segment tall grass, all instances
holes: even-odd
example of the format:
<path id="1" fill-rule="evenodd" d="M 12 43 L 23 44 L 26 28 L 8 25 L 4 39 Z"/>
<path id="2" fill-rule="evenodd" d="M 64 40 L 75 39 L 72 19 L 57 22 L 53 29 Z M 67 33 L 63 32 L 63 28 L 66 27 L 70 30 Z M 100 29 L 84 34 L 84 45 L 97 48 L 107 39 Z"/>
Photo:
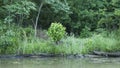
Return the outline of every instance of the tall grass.
<path id="1" fill-rule="evenodd" d="M 60 54 L 64 54 L 62 55 L 69 54 L 80 54 L 82 49 L 81 49 L 83 45 L 83 43 L 78 39 L 73 36 L 69 36 L 71 37 L 68 37 L 64 39 L 62 39 L 60 43 L 57 45 L 52 41 L 48 40 L 39 39 L 35 40 L 32 42 L 28 42 L 24 41 L 19 48 L 19 53 L 22 52 L 24 54 L 32 54 L 45 53 Z"/>
<path id="2" fill-rule="evenodd" d="M 87 41 L 86 41 L 82 51 L 84 53 L 92 53 L 92 52 L 97 50 L 98 51 L 111 52 L 113 52 L 120 51 L 120 46 L 118 46 L 119 42 L 118 40 L 112 37 L 105 37 L 101 35 L 95 35 L 92 37 L 87 39 Z"/>
<path id="3" fill-rule="evenodd" d="M 67 36 L 66 38 L 62 39 L 60 43 L 58 44 L 56 44 L 52 41 L 48 39 L 47 40 L 41 39 L 34 39 L 33 37 L 31 41 L 29 41 L 24 39 L 23 41 L 19 42 L 19 44 L 18 48 L 8 48 L 8 53 L 24 54 L 36 54 L 43 53 L 56 54 L 60 54 L 64 55 L 69 54 L 90 54 L 94 51 L 96 50 L 98 51 L 111 52 L 115 52 L 120 51 L 120 45 L 119 40 L 115 39 L 116 38 L 105 37 L 101 35 L 94 35 L 93 37 L 87 38 L 77 38 L 73 36 Z"/>

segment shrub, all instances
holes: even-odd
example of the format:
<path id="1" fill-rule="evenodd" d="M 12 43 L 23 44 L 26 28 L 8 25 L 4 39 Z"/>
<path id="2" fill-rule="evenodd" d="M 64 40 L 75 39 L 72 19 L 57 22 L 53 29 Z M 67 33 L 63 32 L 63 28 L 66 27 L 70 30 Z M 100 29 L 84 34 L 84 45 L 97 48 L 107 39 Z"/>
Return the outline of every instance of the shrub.
<path id="1" fill-rule="evenodd" d="M 0 53 L 7 53 L 8 49 L 9 51 L 10 54 L 10 50 L 11 51 L 17 47 L 18 43 L 18 39 L 19 39 L 16 31 L 11 28 L 6 27 L 6 28 L 3 26 L 5 25 L 1 26 L 1 27 L 0 31 L 1 29 L 0 33 L 1 31 L 0 36 Z M 11 47 L 11 48 L 10 49 L 10 47 Z"/>
<path id="2" fill-rule="evenodd" d="M 48 30 L 48 34 L 52 39 L 53 40 L 56 42 L 60 41 L 64 36 L 65 34 L 65 28 L 66 30 L 65 26 L 64 28 L 62 24 L 55 22 L 54 24 L 53 22 Z"/>
<path id="3" fill-rule="evenodd" d="M 25 28 L 16 26 L 16 25 L 12 23 L 12 24 L 5 23 L 1 21 L 0 22 L 0 54 L 6 54 L 10 53 L 8 54 L 12 53 L 12 54 L 17 52 L 19 47 L 21 46 L 21 42 L 25 41 L 28 40 L 26 41 L 31 41 L 32 38 L 30 37 L 32 37 L 34 32 L 32 28 L 30 27 Z"/>

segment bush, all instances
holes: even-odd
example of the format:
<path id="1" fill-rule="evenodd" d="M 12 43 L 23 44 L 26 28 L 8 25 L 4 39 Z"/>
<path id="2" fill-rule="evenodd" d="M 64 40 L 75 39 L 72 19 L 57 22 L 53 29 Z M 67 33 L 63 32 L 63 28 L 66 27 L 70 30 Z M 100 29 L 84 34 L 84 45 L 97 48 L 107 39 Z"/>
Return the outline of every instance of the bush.
<path id="1" fill-rule="evenodd" d="M 27 40 L 28 41 L 30 42 L 32 38 L 34 32 L 32 28 L 30 27 L 25 28 L 19 27 L 12 23 L 12 24 L 5 23 L 1 21 L 0 22 L 0 54 L 9 54 L 7 53 L 12 54 L 10 53 L 14 54 L 13 53 L 15 54 L 18 50 L 18 49 L 21 45 L 22 42 Z"/>
<path id="2" fill-rule="evenodd" d="M 53 40 L 56 42 L 60 41 L 64 36 L 65 34 L 65 29 L 67 28 L 63 27 L 60 23 L 55 22 L 54 24 L 53 22 L 48 30 L 48 34 L 52 39 Z"/>
<path id="3" fill-rule="evenodd" d="M 13 52 L 12 53 L 14 52 L 15 54 L 15 50 L 18 44 L 18 38 L 19 40 L 18 36 L 18 32 L 15 31 L 17 31 L 15 26 L 14 28 L 13 26 L 15 25 L 12 24 L 10 25 L 6 23 L 3 23 L 1 20 L 0 25 L 0 53 L 4 53 L 4 54 L 9 52 L 9 53 Z M 10 26 L 11 26 L 11 27 L 10 28 Z"/>

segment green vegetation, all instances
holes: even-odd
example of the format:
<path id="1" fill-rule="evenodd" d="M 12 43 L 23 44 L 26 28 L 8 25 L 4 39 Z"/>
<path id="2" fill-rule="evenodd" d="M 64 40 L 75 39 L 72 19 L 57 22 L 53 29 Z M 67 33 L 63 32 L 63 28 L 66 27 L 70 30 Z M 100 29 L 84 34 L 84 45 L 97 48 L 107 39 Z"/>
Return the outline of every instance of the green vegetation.
<path id="1" fill-rule="evenodd" d="M 52 39 L 53 40 L 56 42 L 59 42 L 65 35 L 65 27 L 64 27 L 59 23 L 52 23 L 49 29 L 48 30 L 48 34 Z"/>
<path id="2" fill-rule="evenodd" d="M 44 53 L 61 54 L 65 55 L 66 54 L 92 54 L 93 51 L 116 52 L 120 52 L 120 1 L 118 0 L 97 0 L 99 1 L 93 0 L 43 0 L 11 0 L 1 0 L 0 3 L 0 54 L 35 54 Z"/>

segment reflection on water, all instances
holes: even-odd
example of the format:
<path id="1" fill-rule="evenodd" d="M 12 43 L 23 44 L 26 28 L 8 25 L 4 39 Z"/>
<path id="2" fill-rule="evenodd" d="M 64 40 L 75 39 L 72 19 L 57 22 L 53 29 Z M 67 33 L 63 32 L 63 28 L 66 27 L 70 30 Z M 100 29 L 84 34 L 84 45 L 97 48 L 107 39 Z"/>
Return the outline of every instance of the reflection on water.
<path id="1" fill-rule="evenodd" d="M 20 59 L 13 58 L 11 59 L 0 59 L 0 68 L 120 68 L 120 58 L 26 58 L 22 59 L 24 58 Z"/>

